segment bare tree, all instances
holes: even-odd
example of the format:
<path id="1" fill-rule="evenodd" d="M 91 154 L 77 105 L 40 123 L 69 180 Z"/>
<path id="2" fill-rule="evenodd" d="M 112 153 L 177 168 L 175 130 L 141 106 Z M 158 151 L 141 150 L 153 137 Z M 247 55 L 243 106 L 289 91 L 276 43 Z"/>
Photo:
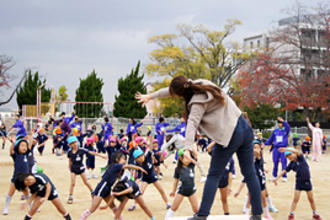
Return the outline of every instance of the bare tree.
<path id="1" fill-rule="evenodd" d="M 0 89 L 3 88 L 11 89 L 10 83 L 17 78 L 14 74 L 10 73 L 9 71 L 15 64 L 15 63 L 12 58 L 5 55 L 0 55 Z M 16 86 L 14 90 L 11 92 L 9 97 L 5 100 L 0 100 L 0 106 L 8 103 L 11 101 L 17 90 L 26 77 L 26 74 L 28 70 L 26 70 L 21 78 L 19 82 Z M 7 91 L 6 94 L 8 94 Z"/>

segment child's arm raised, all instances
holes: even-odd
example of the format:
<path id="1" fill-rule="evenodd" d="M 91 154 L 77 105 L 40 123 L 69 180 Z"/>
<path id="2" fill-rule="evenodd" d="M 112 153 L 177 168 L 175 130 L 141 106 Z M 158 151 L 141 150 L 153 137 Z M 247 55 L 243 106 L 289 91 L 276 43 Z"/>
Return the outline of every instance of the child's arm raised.
<path id="1" fill-rule="evenodd" d="M 14 152 L 14 147 L 15 143 L 12 139 L 8 139 L 12 144 L 9 150 L 10 155 L 12 155 L 16 152 Z"/>
<path id="2" fill-rule="evenodd" d="M 100 157 L 107 160 L 108 158 L 105 154 L 99 153 L 92 151 L 88 151 L 87 153 L 92 155 Z"/>
<path id="3" fill-rule="evenodd" d="M 129 165 L 125 165 L 124 164 L 123 169 L 132 169 L 139 170 L 144 173 L 147 174 L 148 174 L 147 171 L 146 171 L 141 167 L 135 165 L 127 164 Z"/>
<path id="4" fill-rule="evenodd" d="M 176 191 L 179 181 L 179 179 L 175 178 L 174 181 L 173 185 L 173 189 L 171 193 L 170 194 L 171 197 L 174 197 Z"/>
<path id="5" fill-rule="evenodd" d="M 297 150 L 296 149 L 284 148 L 279 148 L 278 151 L 282 153 L 286 151 L 289 151 L 297 155 L 298 156 L 300 156 L 301 153 Z"/>

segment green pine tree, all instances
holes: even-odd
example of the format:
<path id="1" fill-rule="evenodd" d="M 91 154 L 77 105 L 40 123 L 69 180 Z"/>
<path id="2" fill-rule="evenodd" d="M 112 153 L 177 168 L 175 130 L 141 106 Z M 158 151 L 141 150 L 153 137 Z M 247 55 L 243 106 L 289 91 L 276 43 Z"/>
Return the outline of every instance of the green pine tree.
<path id="1" fill-rule="evenodd" d="M 144 74 L 140 75 L 139 76 L 140 60 L 136 67 L 131 70 L 131 73 L 124 78 L 120 78 L 118 81 L 118 86 L 119 96 L 115 96 L 114 113 L 114 117 L 123 117 L 127 118 L 131 117 L 136 118 L 144 118 L 147 113 L 146 108 L 142 107 L 142 105 L 135 100 L 135 95 L 137 92 L 146 93 L 146 89 L 143 82 Z"/>
<path id="2" fill-rule="evenodd" d="M 30 69 L 26 78 L 21 87 L 17 90 L 16 94 L 16 98 L 17 104 L 19 107 L 21 113 L 22 107 L 24 105 L 36 105 L 37 101 L 37 90 L 39 86 L 46 83 L 46 79 L 42 80 L 41 79 L 38 72 L 35 72 L 33 75 Z M 41 102 L 50 102 L 51 90 L 44 87 L 43 87 L 41 91 Z M 47 109 L 43 109 L 42 112 L 48 111 Z"/>
<path id="3" fill-rule="evenodd" d="M 76 94 L 75 101 L 78 102 L 103 102 L 102 88 L 104 84 L 102 79 L 97 77 L 97 74 L 94 69 L 85 79 L 80 79 L 80 84 L 77 90 L 76 89 Z M 76 113 L 79 117 L 92 118 L 100 117 L 102 112 L 103 104 L 76 104 L 75 107 Z"/>

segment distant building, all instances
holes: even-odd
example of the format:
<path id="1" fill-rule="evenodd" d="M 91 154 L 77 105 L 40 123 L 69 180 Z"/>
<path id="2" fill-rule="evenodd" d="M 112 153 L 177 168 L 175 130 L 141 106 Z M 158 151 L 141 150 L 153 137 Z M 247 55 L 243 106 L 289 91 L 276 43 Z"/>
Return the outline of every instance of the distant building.
<path id="1" fill-rule="evenodd" d="M 16 113 L 18 112 L 14 110 L 9 108 L 3 108 L 5 107 L 1 108 L 0 109 L 0 119 L 5 120 L 7 118 L 14 118 Z"/>
<path id="2" fill-rule="evenodd" d="M 252 51 L 264 49 L 268 49 L 269 47 L 269 39 L 265 33 L 257 33 L 243 39 L 243 46 L 244 50 Z"/>

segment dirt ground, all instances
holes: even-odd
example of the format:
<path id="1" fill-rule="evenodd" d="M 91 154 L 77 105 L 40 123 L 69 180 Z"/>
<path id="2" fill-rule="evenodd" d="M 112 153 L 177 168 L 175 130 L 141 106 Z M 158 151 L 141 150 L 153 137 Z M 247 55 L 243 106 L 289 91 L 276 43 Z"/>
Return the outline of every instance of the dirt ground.
<path id="1" fill-rule="evenodd" d="M 50 177 L 59 192 L 59 196 L 65 207 L 70 213 L 74 220 L 78 219 L 83 211 L 90 206 L 91 198 L 88 189 L 83 185 L 82 180 L 78 177 L 74 193 L 74 203 L 69 206 L 66 202 L 69 193 L 70 179 L 70 174 L 68 168 L 68 161 L 66 157 L 63 158 L 55 156 L 51 153 L 51 142 L 48 141 L 44 154 L 42 157 L 35 153 L 38 165 L 44 169 L 44 173 Z M 325 219 L 330 219 L 330 154 L 329 152 L 323 156 L 321 163 L 309 161 L 311 171 L 314 195 L 318 212 Z M 295 173 L 291 172 L 288 176 L 288 182 L 284 183 L 280 182 L 278 186 L 274 186 L 272 182 L 267 181 L 267 187 L 271 195 L 274 204 L 279 209 L 279 213 L 272 215 L 274 219 L 287 219 L 293 196 L 294 189 Z M 1 213 L 3 208 L 13 170 L 13 162 L 9 154 L 9 143 L 7 143 L 5 151 L 0 149 L 0 203 Z M 149 186 L 143 198 L 158 220 L 163 219 L 166 213 L 165 205 L 157 191 L 153 186 Z M 237 172 L 236 179 L 233 180 L 232 193 L 229 199 L 230 211 L 231 214 L 242 214 L 243 201 L 246 194 L 246 189 L 242 192 L 238 198 L 234 198 L 233 194 L 238 189 L 241 179 L 241 175 L 239 171 L 239 167 L 235 156 L 235 165 Z M 0 219 L 8 220 L 23 219 L 26 212 L 19 209 L 21 202 L 20 198 L 21 194 L 16 192 L 10 205 L 8 217 L 0 215 Z M 44 220 L 63 219 L 51 202 L 46 202 L 41 208 L 40 213 L 37 213 L 33 219 L 40 220 Z M 172 188 L 174 168 L 175 166 L 172 162 L 172 156 L 166 162 L 168 168 L 161 167 L 165 177 L 160 181 L 167 194 L 171 193 Z M 312 212 L 306 194 L 302 193 L 295 215 L 297 219 L 312 219 Z M 139 207 L 133 212 L 126 211 L 131 203 L 131 200 L 123 213 L 123 219 L 136 220 L 149 219 Z M 188 216 L 192 214 L 191 206 L 186 198 L 174 216 Z M 88 219 L 113 219 L 113 213 L 109 210 L 98 210 Z M 218 192 L 211 212 L 214 216 L 223 214 L 220 198 Z M 205 170 L 207 171 L 210 159 L 209 155 L 205 153 L 199 153 L 199 159 L 202 163 Z M 203 184 L 199 182 L 200 178 L 199 172 L 196 168 L 196 182 L 199 201 L 201 200 L 203 189 Z M 271 156 L 266 150 L 265 157 L 265 169 L 269 171 L 268 178 L 272 167 Z M 96 164 L 98 177 L 100 173 L 100 167 L 105 165 L 106 161 L 102 159 L 97 159 Z M 100 180 L 100 177 L 89 181 L 94 188 Z"/>

